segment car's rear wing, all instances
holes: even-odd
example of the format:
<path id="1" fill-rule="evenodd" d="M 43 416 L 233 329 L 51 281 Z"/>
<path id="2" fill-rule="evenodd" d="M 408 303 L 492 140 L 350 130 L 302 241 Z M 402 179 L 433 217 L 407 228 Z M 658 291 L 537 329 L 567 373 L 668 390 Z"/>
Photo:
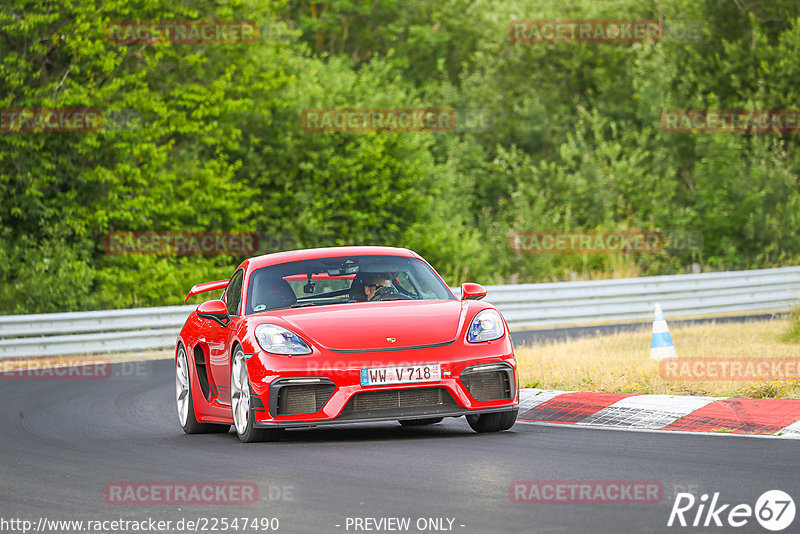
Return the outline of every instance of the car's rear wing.
<path id="1" fill-rule="evenodd" d="M 218 280 L 220 281 L 209 282 L 198 284 L 193 286 L 186 297 L 185 302 L 190 298 L 195 295 L 200 293 L 219 289 L 223 289 L 227 287 L 229 280 Z"/>

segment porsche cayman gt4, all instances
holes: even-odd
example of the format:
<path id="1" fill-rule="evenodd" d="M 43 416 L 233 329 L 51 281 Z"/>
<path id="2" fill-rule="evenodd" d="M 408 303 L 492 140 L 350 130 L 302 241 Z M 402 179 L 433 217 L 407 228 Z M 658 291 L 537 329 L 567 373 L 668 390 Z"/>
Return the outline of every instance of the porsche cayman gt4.
<path id="1" fill-rule="evenodd" d="M 385 247 L 338 247 L 282 252 L 246 259 L 229 279 L 195 285 L 186 298 L 205 291 L 225 289 L 221 299 L 203 302 L 188 318 L 177 339 L 175 365 L 176 400 L 180 424 L 186 433 L 228 432 L 232 424 L 243 442 L 276 440 L 285 429 L 333 424 L 397 421 L 404 426 L 436 424 L 446 417 L 464 417 L 476 432 L 499 432 L 513 427 L 518 411 L 518 383 L 515 359 L 506 322 L 494 306 L 479 300 L 487 294 L 482 285 L 463 283 L 460 301 L 426 260 L 410 250 Z"/>

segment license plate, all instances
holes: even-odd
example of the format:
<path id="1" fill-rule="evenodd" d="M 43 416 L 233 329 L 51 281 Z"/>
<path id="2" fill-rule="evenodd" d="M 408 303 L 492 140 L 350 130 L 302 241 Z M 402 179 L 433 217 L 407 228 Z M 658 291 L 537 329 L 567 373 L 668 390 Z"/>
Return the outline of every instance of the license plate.
<path id="1" fill-rule="evenodd" d="M 435 364 L 409 365 L 378 368 L 367 368 L 361 369 L 361 386 L 369 386 L 391 384 L 426 382 L 433 382 L 441 380 L 441 373 L 440 364 Z"/>

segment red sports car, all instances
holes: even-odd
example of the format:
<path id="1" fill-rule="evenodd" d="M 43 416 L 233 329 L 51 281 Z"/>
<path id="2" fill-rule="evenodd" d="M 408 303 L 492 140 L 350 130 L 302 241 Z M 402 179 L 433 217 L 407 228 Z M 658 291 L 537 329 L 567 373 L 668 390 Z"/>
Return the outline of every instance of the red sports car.
<path id="1" fill-rule="evenodd" d="M 405 426 L 434 424 L 446 417 L 464 416 L 476 432 L 496 432 L 512 428 L 518 412 L 518 383 L 515 358 L 505 320 L 492 304 L 477 302 L 487 294 L 480 284 L 463 283 L 459 301 L 429 263 L 410 250 L 385 247 L 339 247 L 282 252 L 246 259 L 228 280 L 195 285 L 187 297 L 224 287 L 223 299 L 204 302 L 189 316 L 176 342 L 176 398 L 180 423 L 185 433 L 228 432 L 232 423 L 243 442 L 277 439 L 284 429 L 322 425 L 396 420 Z"/>

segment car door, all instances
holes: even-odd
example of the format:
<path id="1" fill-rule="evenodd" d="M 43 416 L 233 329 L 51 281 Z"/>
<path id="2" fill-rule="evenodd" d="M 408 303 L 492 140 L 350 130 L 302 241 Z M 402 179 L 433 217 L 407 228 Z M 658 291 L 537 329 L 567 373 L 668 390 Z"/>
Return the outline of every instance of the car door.
<path id="1" fill-rule="evenodd" d="M 231 347 L 233 340 L 233 335 L 236 330 L 237 324 L 241 319 L 240 305 L 242 300 L 242 294 L 244 270 L 240 268 L 231 278 L 223 297 L 230 317 L 230 322 L 224 326 L 214 321 L 210 321 L 207 329 L 206 341 L 209 348 L 209 363 L 212 380 L 211 390 L 212 397 L 222 404 L 230 405 L 230 369 Z"/>

